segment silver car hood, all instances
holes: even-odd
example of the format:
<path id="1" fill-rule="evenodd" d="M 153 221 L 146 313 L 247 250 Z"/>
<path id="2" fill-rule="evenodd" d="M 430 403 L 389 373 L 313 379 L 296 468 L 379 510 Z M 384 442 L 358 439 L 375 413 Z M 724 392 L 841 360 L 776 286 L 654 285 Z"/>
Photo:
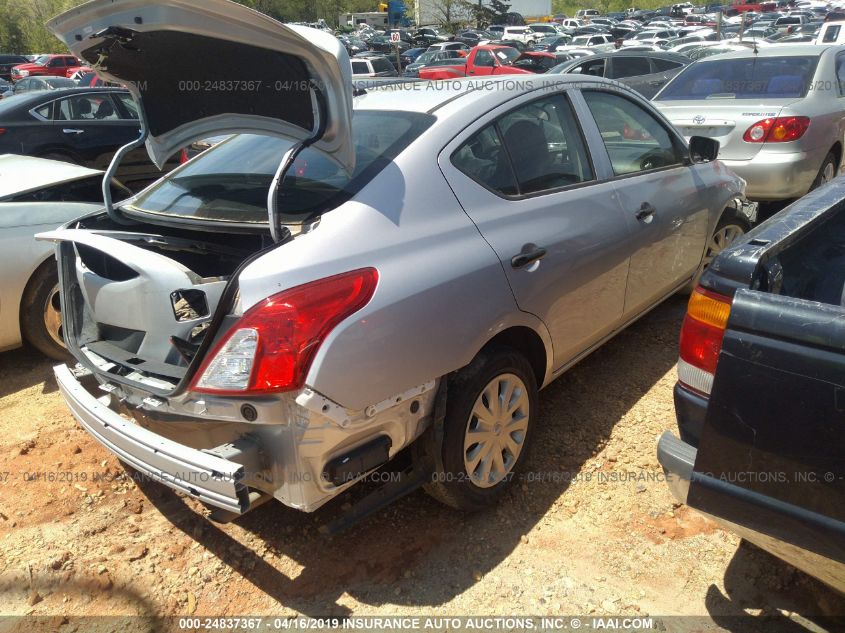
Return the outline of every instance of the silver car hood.
<path id="1" fill-rule="evenodd" d="M 126 85 L 138 101 L 149 132 L 146 145 L 151 158 L 161 169 L 168 157 L 194 141 L 217 134 L 244 133 L 270 134 L 298 142 L 322 134 L 314 146 L 328 155 L 350 172 L 355 167 L 351 134 L 352 102 L 351 66 L 345 49 L 334 36 L 308 27 L 284 25 L 265 15 L 228 0 L 93 0 L 50 20 L 46 26 L 78 56 L 94 66 L 103 77 Z"/>

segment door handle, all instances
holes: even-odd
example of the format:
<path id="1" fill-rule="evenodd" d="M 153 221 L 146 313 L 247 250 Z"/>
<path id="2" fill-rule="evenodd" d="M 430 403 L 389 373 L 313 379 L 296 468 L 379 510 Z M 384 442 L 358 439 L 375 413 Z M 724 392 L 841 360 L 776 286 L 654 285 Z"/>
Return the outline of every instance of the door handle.
<path id="1" fill-rule="evenodd" d="M 511 264 L 514 269 L 522 268 L 545 257 L 547 253 L 547 249 L 539 247 L 534 244 L 530 243 L 523 246 L 522 251 L 511 259 Z"/>
<path id="2" fill-rule="evenodd" d="M 76 135 L 84 133 L 84 130 L 80 129 L 77 129 L 65 128 L 61 131 L 66 134 L 76 134 Z"/>
<path id="3" fill-rule="evenodd" d="M 637 220 L 643 221 L 653 216 L 656 210 L 650 203 L 644 202 L 635 216 Z"/>

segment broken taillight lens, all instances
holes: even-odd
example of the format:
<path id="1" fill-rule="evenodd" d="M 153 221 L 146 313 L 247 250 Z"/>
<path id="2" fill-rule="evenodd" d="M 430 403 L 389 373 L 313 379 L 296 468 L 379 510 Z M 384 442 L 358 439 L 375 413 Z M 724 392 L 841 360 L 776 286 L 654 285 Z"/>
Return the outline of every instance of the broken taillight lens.
<path id="1" fill-rule="evenodd" d="M 691 295 L 680 336 L 680 356 L 678 364 L 678 378 L 682 384 L 704 395 L 710 395 L 713 380 L 731 307 L 731 298 L 698 287 Z"/>
<path id="2" fill-rule="evenodd" d="M 371 299 L 378 283 L 378 271 L 373 268 L 366 268 L 326 278 L 287 290 L 262 301 L 250 308 L 213 349 L 197 373 L 191 390 L 226 395 L 246 395 L 294 390 L 302 387 L 316 351 L 333 328 L 366 305 Z"/>

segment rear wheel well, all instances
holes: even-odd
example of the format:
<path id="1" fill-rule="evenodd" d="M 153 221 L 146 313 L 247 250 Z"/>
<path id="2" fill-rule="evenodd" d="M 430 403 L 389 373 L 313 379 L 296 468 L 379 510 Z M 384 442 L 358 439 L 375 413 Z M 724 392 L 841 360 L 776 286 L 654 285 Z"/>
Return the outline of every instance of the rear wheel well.
<path id="1" fill-rule="evenodd" d="M 547 356 L 545 346 L 539 335 L 532 329 L 522 326 L 515 326 L 502 331 L 486 343 L 482 351 L 492 346 L 507 346 L 523 354 L 530 364 L 535 375 L 538 388 L 543 385 L 546 372 Z"/>

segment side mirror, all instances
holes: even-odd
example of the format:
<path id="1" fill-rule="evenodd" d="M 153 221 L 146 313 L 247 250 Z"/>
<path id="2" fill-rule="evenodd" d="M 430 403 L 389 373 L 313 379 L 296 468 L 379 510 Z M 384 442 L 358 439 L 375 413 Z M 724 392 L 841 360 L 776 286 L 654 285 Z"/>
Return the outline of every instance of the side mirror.
<path id="1" fill-rule="evenodd" d="M 692 163 L 700 163 L 711 162 L 717 158 L 720 147 L 720 143 L 716 140 L 710 138 L 698 136 L 692 136 L 689 141 L 689 152 Z"/>

